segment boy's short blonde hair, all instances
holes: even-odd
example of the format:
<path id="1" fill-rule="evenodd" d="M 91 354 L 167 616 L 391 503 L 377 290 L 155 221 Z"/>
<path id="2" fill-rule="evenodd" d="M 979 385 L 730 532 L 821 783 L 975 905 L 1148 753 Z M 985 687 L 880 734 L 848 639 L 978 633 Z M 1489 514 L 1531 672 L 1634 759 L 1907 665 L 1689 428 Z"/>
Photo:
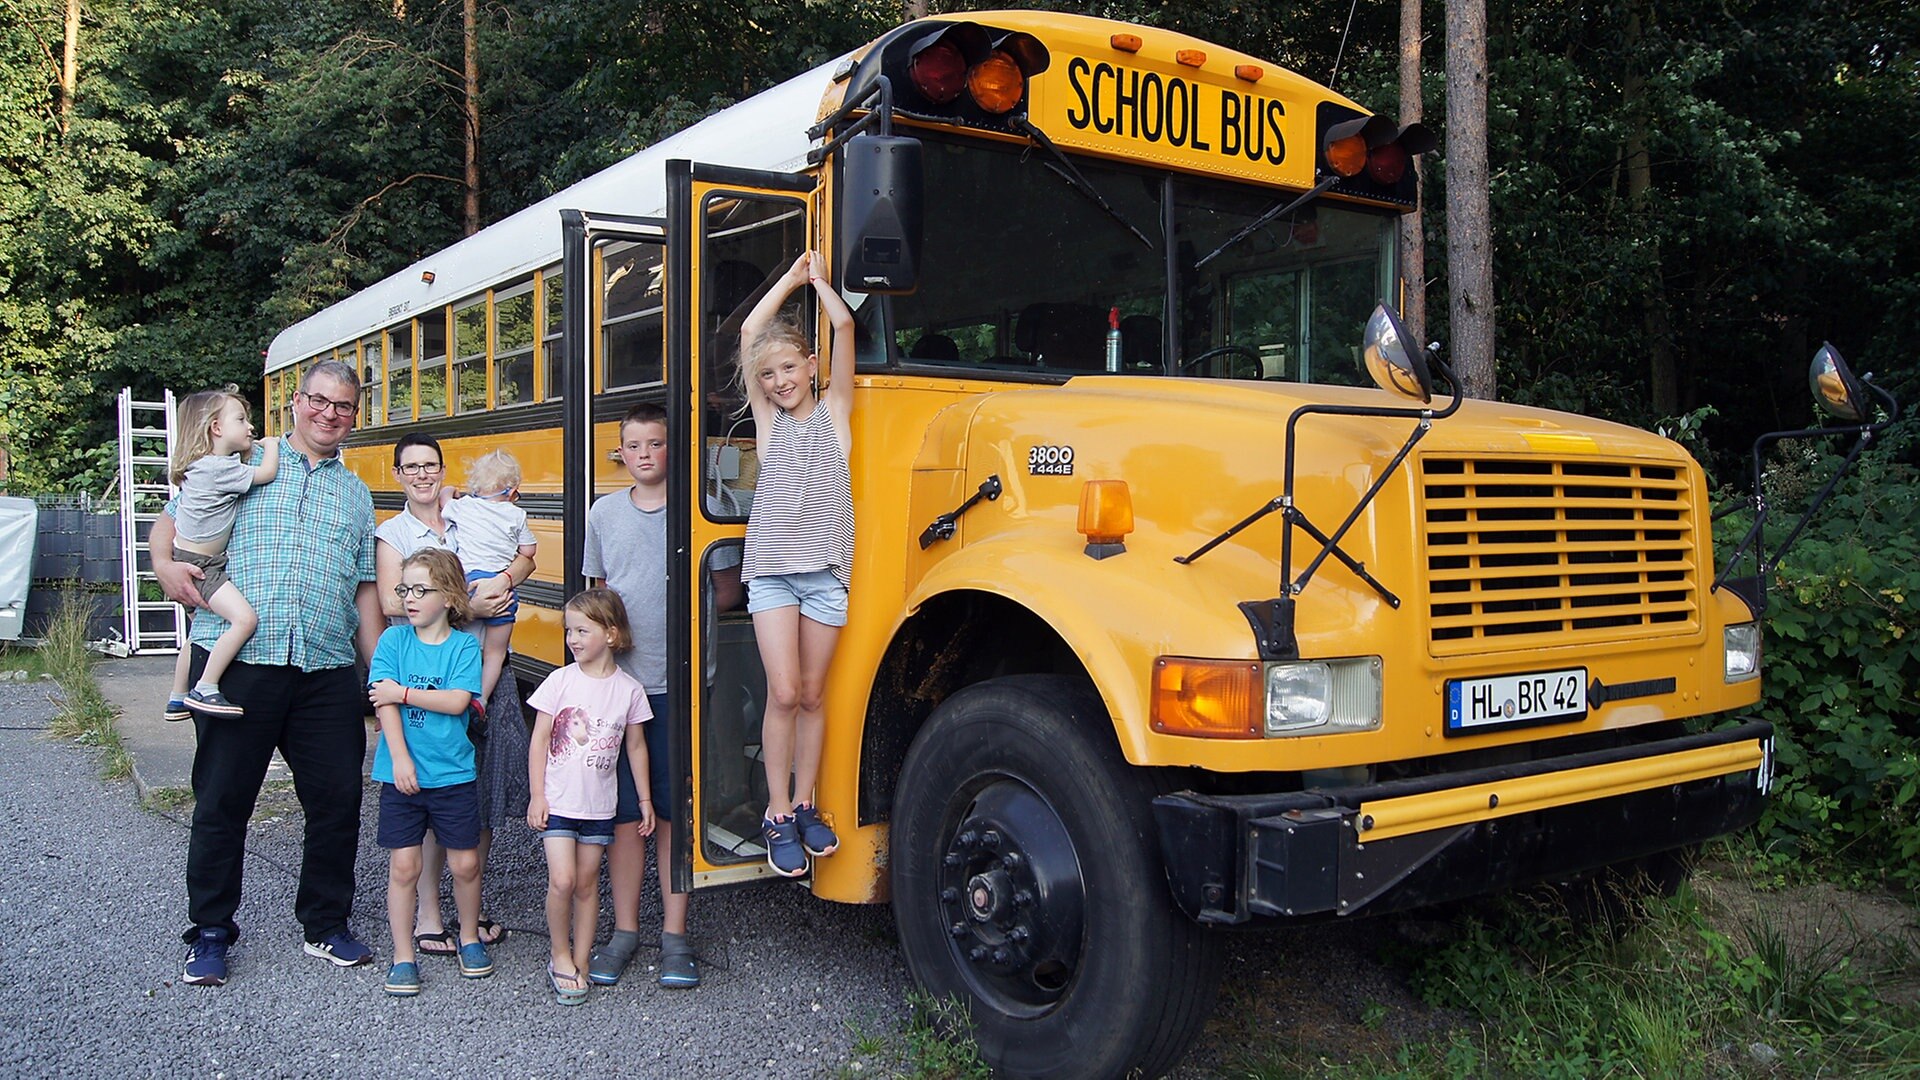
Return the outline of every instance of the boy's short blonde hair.
<path id="1" fill-rule="evenodd" d="M 491 495 L 519 487 L 522 479 L 521 467 L 515 458 L 504 450 L 495 450 L 480 457 L 469 464 L 467 471 L 468 490 L 470 494 Z"/>
<path id="2" fill-rule="evenodd" d="M 629 651 L 634 645 L 625 604 L 617 593 L 605 587 L 594 587 L 576 594 L 566 602 L 565 608 L 578 613 L 598 625 L 607 629 L 610 634 L 610 649 L 617 653 Z"/>
<path id="3" fill-rule="evenodd" d="M 419 567 L 426 569 L 429 583 L 434 590 L 443 594 L 448 605 L 450 622 L 457 625 L 470 621 L 475 614 L 459 558 L 446 549 L 430 547 L 419 550 L 404 560 L 401 567 L 402 573 L 408 568 Z"/>

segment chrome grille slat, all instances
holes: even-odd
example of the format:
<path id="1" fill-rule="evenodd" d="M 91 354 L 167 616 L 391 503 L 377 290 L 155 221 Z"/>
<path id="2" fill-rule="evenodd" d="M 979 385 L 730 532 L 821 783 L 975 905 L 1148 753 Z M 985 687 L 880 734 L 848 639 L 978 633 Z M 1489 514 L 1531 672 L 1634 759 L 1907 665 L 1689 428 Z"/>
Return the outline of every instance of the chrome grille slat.
<path id="1" fill-rule="evenodd" d="M 1599 459 L 1556 460 L 1431 456 L 1420 463 L 1430 650 L 1435 656 L 1623 640 L 1692 632 L 1699 626 L 1699 565 L 1689 478 L 1683 464 Z"/>

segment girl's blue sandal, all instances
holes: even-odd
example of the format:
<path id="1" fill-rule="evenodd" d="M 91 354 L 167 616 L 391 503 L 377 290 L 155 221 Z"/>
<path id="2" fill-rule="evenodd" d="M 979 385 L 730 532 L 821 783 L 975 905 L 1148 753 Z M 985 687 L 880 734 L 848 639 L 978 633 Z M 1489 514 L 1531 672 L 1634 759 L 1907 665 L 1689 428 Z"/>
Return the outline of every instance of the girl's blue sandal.
<path id="1" fill-rule="evenodd" d="M 548 971 L 551 986 L 555 994 L 556 1002 L 563 1006 L 573 1006 L 584 1004 L 589 993 L 580 974 L 562 975 L 557 972 L 550 961 Z M 572 979 L 582 983 L 577 988 L 563 985 L 562 979 Z"/>

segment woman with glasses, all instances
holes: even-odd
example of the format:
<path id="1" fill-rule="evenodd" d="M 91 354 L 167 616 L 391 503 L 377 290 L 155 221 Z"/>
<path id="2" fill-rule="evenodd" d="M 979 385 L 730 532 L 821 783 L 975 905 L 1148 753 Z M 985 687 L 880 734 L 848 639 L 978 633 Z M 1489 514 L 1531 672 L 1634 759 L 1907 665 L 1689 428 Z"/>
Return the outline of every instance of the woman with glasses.
<path id="1" fill-rule="evenodd" d="M 393 475 L 406 499 L 405 507 L 377 527 L 375 550 L 377 590 L 390 626 L 407 623 L 404 601 L 394 593 L 405 560 L 419 550 L 441 547 L 459 555 L 458 528 L 442 516 L 440 498 L 445 478 L 443 458 L 437 439 L 417 432 L 403 435 L 395 445 Z M 487 735 L 477 746 L 481 819 L 478 855 L 483 872 L 496 825 L 523 820 L 528 802 L 527 773 L 528 734 L 515 675 L 505 669 L 486 703 Z M 439 883 L 445 854 L 430 830 L 422 843 L 423 872 L 415 923 L 415 950 L 422 956 L 456 956 L 458 947 L 455 935 L 446 928 L 441 912 Z M 532 573 L 534 560 L 519 555 L 503 575 L 481 582 L 471 601 L 478 615 L 497 615 L 513 598 L 513 585 L 523 583 Z M 483 914 L 479 922 L 481 941 L 490 946 L 505 936 L 505 929 Z"/>

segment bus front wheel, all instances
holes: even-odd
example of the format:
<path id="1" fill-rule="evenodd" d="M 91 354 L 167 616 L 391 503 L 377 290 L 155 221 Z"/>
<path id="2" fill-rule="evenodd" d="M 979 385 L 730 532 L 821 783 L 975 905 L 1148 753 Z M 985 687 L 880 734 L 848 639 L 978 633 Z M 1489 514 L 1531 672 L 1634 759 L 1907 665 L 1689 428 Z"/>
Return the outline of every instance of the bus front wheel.
<path id="1" fill-rule="evenodd" d="M 1150 776 L 1121 757 L 1101 698 L 1084 681 L 1058 676 L 1017 676 L 993 680 L 960 691 L 941 704 L 913 741 L 897 784 L 891 835 L 892 903 L 902 947 L 914 978 L 937 1001 L 958 1001 L 983 1056 L 1002 1076 L 1061 1077 L 1154 1076 L 1172 1067 L 1207 1018 L 1220 970 L 1221 943 L 1172 907 L 1153 831 Z"/>

